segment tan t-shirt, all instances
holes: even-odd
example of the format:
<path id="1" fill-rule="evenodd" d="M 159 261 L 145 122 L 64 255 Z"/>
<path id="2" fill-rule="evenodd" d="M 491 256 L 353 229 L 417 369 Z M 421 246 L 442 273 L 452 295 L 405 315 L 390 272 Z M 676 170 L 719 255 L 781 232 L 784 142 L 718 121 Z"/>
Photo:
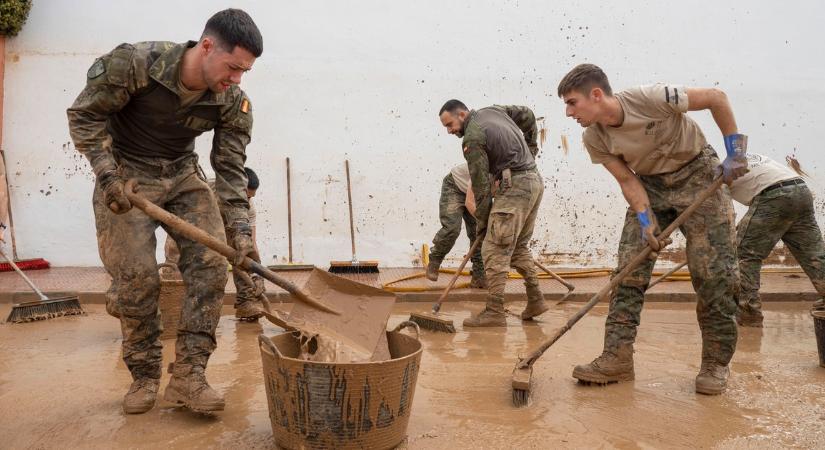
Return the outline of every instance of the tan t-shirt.
<path id="1" fill-rule="evenodd" d="M 685 114 L 688 110 L 689 100 L 684 87 L 679 85 L 657 84 L 632 88 L 615 94 L 624 112 L 623 124 L 615 128 L 594 123 L 584 131 L 583 141 L 593 164 L 604 164 L 614 160 L 624 161 L 637 175 L 655 175 L 673 172 L 681 168 L 698 155 L 707 144 L 705 137 L 696 122 Z"/>
<path id="2" fill-rule="evenodd" d="M 749 172 L 744 175 L 733 182 L 730 188 L 731 195 L 736 201 L 745 205 L 750 205 L 754 197 L 766 188 L 778 182 L 799 178 L 801 177 L 790 168 L 767 157 L 756 153 L 748 153 L 747 156 Z"/>
<path id="3" fill-rule="evenodd" d="M 451 174 L 453 178 L 456 185 L 460 191 L 466 194 L 468 189 L 471 182 L 468 164 L 464 163 L 456 166 L 451 169 Z"/>
<path id="4" fill-rule="evenodd" d="M 179 77 L 177 85 L 180 94 L 181 108 L 186 108 L 190 106 L 200 99 L 206 93 L 206 89 L 196 91 L 187 89 L 182 82 L 182 81 Z"/>

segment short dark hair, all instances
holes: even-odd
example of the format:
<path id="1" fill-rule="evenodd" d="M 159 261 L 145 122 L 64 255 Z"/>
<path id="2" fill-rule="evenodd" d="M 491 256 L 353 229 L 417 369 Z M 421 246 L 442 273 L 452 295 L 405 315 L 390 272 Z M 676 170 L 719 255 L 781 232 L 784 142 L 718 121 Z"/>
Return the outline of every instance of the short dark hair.
<path id="1" fill-rule="evenodd" d="M 561 97 L 575 90 L 587 95 L 595 87 L 602 89 L 606 95 L 611 96 L 612 90 L 607 77 L 601 68 L 593 64 L 580 64 L 575 67 L 569 72 L 565 76 L 560 82 L 558 86 L 558 96 Z"/>
<path id="2" fill-rule="evenodd" d="M 262 54 L 263 48 L 263 42 L 261 34 L 258 28 L 250 16 L 244 11 L 240 9 L 229 8 L 215 13 L 206 23 L 201 39 L 206 36 L 217 38 L 219 44 L 227 51 L 232 52 L 237 45 L 252 53 L 257 58 Z"/>
<path id="3" fill-rule="evenodd" d="M 244 170 L 246 174 L 248 179 L 247 188 L 253 190 L 257 190 L 260 184 L 259 178 L 255 172 L 249 167 L 245 167 Z"/>
<path id="4" fill-rule="evenodd" d="M 462 102 L 456 99 L 451 99 L 446 102 L 441 108 L 438 114 L 439 117 L 445 112 L 455 113 L 459 111 L 468 111 L 467 106 Z"/>

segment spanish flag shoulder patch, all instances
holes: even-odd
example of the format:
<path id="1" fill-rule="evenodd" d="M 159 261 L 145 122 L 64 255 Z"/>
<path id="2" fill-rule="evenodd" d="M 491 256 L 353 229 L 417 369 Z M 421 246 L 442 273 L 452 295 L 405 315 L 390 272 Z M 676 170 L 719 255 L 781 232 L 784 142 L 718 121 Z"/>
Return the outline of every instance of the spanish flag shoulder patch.
<path id="1" fill-rule="evenodd" d="M 247 114 L 249 111 L 250 107 L 250 103 L 248 99 L 244 98 L 241 103 L 240 110 L 243 113 Z"/>

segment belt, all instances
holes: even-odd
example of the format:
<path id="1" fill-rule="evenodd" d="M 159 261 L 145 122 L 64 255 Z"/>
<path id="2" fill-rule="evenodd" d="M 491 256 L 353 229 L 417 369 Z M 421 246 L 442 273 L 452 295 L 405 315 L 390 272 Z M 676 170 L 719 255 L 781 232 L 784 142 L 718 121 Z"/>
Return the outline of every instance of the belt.
<path id="1" fill-rule="evenodd" d="M 116 154 L 116 158 L 118 162 L 151 176 L 160 177 L 170 177 L 179 174 L 189 167 L 198 170 L 198 158 L 196 153 L 192 153 L 174 160 L 162 161 L 159 157 L 152 162 L 144 161 L 121 154 Z M 153 164 L 156 162 L 163 164 Z"/>
<path id="2" fill-rule="evenodd" d="M 805 185 L 805 181 L 799 178 L 795 178 L 790 180 L 782 181 L 772 184 L 764 189 L 759 193 L 765 193 L 769 191 L 783 187 L 791 186 L 796 185 Z"/>

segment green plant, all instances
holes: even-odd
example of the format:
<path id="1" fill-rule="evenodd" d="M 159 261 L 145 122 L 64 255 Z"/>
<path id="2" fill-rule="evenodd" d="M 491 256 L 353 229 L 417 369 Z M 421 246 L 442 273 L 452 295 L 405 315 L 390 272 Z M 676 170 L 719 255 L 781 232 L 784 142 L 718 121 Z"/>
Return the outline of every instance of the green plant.
<path id="1" fill-rule="evenodd" d="M 32 0 L 0 0 L 0 35 L 11 37 L 17 35 L 26 21 L 32 5 Z"/>

